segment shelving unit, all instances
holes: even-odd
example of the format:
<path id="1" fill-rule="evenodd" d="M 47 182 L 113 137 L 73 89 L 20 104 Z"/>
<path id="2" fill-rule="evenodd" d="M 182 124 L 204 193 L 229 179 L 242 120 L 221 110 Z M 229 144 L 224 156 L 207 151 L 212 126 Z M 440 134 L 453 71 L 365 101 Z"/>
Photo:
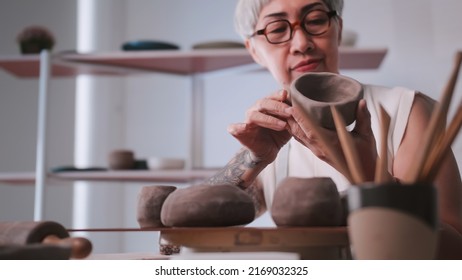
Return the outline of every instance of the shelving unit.
<path id="1" fill-rule="evenodd" d="M 157 51 L 123 52 L 92 54 L 74 54 L 66 55 L 62 57 L 65 61 L 78 62 L 82 66 L 89 66 L 86 64 L 91 64 L 97 66 L 119 67 L 119 69 L 131 69 L 135 71 L 141 70 L 167 73 L 185 75 L 204 73 L 209 73 L 214 71 L 251 64 L 256 69 L 260 69 L 254 63 L 247 50 L 239 49 L 232 49 L 228 50 L 201 50 L 185 51 L 181 52 L 177 51 Z M 358 69 L 377 69 L 380 65 L 388 50 L 382 48 L 372 49 L 341 48 L 340 55 L 340 68 L 345 70 Z"/>
<path id="2" fill-rule="evenodd" d="M 147 51 L 79 54 L 71 53 L 55 54 L 51 56 L 51 76 L 56 77 L 73 77 L 80 74 L 103 75 L 127 75 L 150 72 L 160 72 L 184 75 L 206 73 L 246 65 L 253 65 L 254 69 L 259 69 L 245 49 L 222 49 L 218 50 L 167 51 Z M 340 68 L 344 70 L 358 69 L 369 70 L 378 69 L 388 51 L 384 48 L 377 48 L 361 49 L 343 46 L 340 50 Z M 14 56 L 0 56 L 0 68 L 18 78 L 39 78 L 40 55 L 16 55 Z"/>
<path id="3" fill-rule="evenodd" d="M 88 65 L 71 63 L 62 58 L 67 55 L 61 54 L 53 54 L 50 58 L 51 64 L 50 73 L 52 77 L 59 78 L 74 77 L 80 74 L 97 75 L 128 75 L 141 71 L 136 71 L 126 68 L 108 67 L 101 65 Z M 12 56 L 0 56 L 0 68 L 12 75 L 18 78 L 40 78 L 40 55 L 14 55 Z"/>
<path id="4" fill-rule="evenodd" d="M 36 174 L 33 172 L 11 172 L 9 173 L 0 173 L 0 182 L 4 184 L 13 185 L 30 185 L 35 183 Z"/>
<path id="5" fill-rule="evenodd" d="M 203 104 L 204 100 L 203 91 L 204 75 L 227 70 L 238 71 L 249 71 L 262 70 L 253 60 L 245 49 L 218 49 L 216 50 L 122 52 L 81 54 L 73 53 L 54 54 L 44 58 L 37 55 L 7 56 L 0 56 L 0 68 L 18 78 L 40 78 L 40 95 L 46 99 L 48 78 L 46 69 L 40 72 L 40 67 L 49 64 L 49 75 L 54 78 L 61 77 L 73 77 L 80 74 L 99 75 L 128 75 L 157 72 L 192 76 L 192 110 L 191 123 L 190 164 L 186 170 L 162 171 L 84 172 L 70 172 L 55 174 L 46 174 L 45 166 L 41 166 L 46 178 L 73 180 L 138 181 L 149 181 L 164 182 L 168 181 L 187 182 L 209 177 L 217 170 L 207 170 L 201 169 L 202 165 Z M 368 70 L 377 69 L 381 64 L 387 52 L 385 48 L 366 49 L 348 48 L 341 48 L 339 61 L 341 70 L 354 69 L 361 69 Z M 40 177 L 39 167 L 35 173 L 16 173 L 0 174 L 0 183 L 36 183 L 36 188 L 39 187 L 38 177 Z M 39 108 L 39 131 L 41 126 L 46 126 L 43 108 Z M 37 162 L 38 167 L 43 163 Z M 39 136 L 38 144 L 41 140 Z"/>
<path id="6" fill-rule="evenodd" d="M 189 183 L 202 180 L 211 176 L 219 170 L 218 168 L 206 168 L 208 169 L 188 170 L 134 170 L 112 171 L 88 171 L 84 172 L 80 171 L 72 172 L 67 172 L 51 173 L 47 174 L 47 178 L 52 181 L 60 180 L 77 181 L 107 181 L 136 182 L 179 183 Z M 34 172 L 18 172 L 16 173 L 0 173 L 0 183 L 11 185 L 34 185 L 36 176 Z"/>
<path id="7" fill-rule="evenodd" d="M 200 169 L 198 170 L 161 170 L 139 171 L 115 171 L 93 172 L 63 172 L 50 175 L 50 177 L 54 179 L 73 180 L 111 181 L 147 182 L 167 183 L 170 182 L 184 183 L 188 183 L 201 180 L 209 177 L 216 173 L 219 169 Z"/>

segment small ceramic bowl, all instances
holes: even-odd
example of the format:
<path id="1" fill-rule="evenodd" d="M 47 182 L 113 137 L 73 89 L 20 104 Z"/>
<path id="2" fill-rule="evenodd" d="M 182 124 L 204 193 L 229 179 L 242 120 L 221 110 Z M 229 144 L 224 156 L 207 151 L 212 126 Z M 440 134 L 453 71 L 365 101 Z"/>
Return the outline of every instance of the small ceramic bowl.
<path id="1" fill-rule="evenodd" d="M 191 49 L 220 49 L 237 48 L 241 48 L 245 49 L 245 45 L 241 42 L 235 41 L 206 41 L 208 42 L 203 42 L 194 44 Z"/>
<path id="2" fill-rule="evenodd" d="M 357 107 L 360 100 L 363 96 L 363 87 L 359 82 L 351 78 L 337 74 L 331 73 L 323 73 L 307 73 L 294 80 L 290 87 L 290 93 L 292 105 L 306 112 L 321 126 L 330 129 L 335 130 L 335 124 L 331 112 L 330 106 L 334 105 L 345 121 L 346 125 L 352 124 L 355 120 Z"/>
<path id="3" fill-rule="evenodd" d="M 172 43 L 162 41 L 148 40 L 141 40 L 137 41 L 133 41 L 127 42 L 122 45 L 122 50 L 127 51 L 134 51 L 153 50 L 177 50 L 181 48 L 177 45 Z"/>
<path id="4" fill-rule="evenodd" d="M 117 150 L 112 150 L 108 157 L 109 164 L 109 168 L 113 170 L 125 170 L 132 169 L 135 163 L 135 159 L 134 152 L 130 150 L 119 149 Z"/>
<path id="5" fill-rule="evenodd" d="M 185 165 L 185 161 L 184 159 L 174 158 L 168 158 L 152 157 L 147 159 L 147 165 L 150 170 L 156 170 L 177 169 L 184 169 Z"/>

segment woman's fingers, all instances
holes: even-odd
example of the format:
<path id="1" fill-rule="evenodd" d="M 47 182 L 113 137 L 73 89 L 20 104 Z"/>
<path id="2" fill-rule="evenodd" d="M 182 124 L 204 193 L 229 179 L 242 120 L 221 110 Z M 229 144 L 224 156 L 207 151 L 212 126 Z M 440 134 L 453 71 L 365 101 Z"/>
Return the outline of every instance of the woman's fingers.
<path id="1" fill-rule="evenodd" d="M 286 118 L 291 116 L 286 112 L 286 108 L 287 108 L 291 107 L 282 101 L 272 99 L 270 98 L 263 98 L 265 99 L 260 99 L 247 113 L 251 112 L 256 111 Z"/>
<path id="2" fill-rule="evenodd" d="M 316 138 L 312 131 L 313 130 L 306 131 L 308 132 L 303 131 L 297 122 L 293 119 L 288 119 L 287 123 L 288 125 L 288 129 L 291 135 L 292 135 L 298 140 L 303 142 L 301 143 L 312 144 L 316 143 Z"/>
<path id="3" fill-rule="evenodd" d="M 247 124 L 243 123 L 235 123 L 237 124 L 232 124 L 227 127 L 227 129 L 228 133 L 229 133 L 235 137 L 237 137 L 240 135 L 245 134 L 246 128 L 247 128 Z"/>
<path id="4" fill-rule="evenodd" d="M 290 107 L 286 109 L 286 113 L 290 114 L 303 132 L 308 135 L 312 135 L 312 137 L 314 137 L 311 126 L 311 124 L 307 118 L 308 116 L 302 113 L 298 108 L 294 107 Z"/>
<path id="5" fill-rule="evenodd" d="M 245 123 L 257 125 L 266 128 L 278 131 L 284 130 L 286 126 L 286 119 L 290 117 L 290 113 L 286 113 L 286 109 L 291 107 L 284 102 L 287 100 L 287 91 L 282 90 L 268 97 L 258 100 L 246 113 L 246 118 Z"/>
<path id="6" fill-rule="evenodd" d="M 291 107 L 285 111 L 289 113 L 294 117 L 288 120 L 288 122 L 290 129 L 292 135 L 303 142 L 306 145 L 313 145 L 316 141 L 316 137 L 311 128 L 309 123 L 307 122 L 305 118 L 297 108 Z"/>
<path id="7" fill-rule="evenodd" d="M 234 137 L 256 157 L 263 161 L 272 162 L 276 156 L 281 147 L 287 143 L 291 136 L 287 130 L 287 120 L 291 115 L 285 111 L 290 106 L 285 103 L 287 99 L 287 91 L 284 90 L 273 94 L 256 102 L 246 113 L 246 120 L 242 123 L 232 124 L 228 126 L 228 132 Z"/>
<path id="8" fill-rule="evenodd" d="M 288 129 L 290 133 L 294 138 L 312 151 L 314 155 L 315 155 L 322 160 L 330 162 L 330 160 L 327 155 L 324 145 L 328 143 L 321 143 L 315 131 L 311 128 L 309 123 L 305 119 L 299 112 L 297 114 L 297 109 L 292 110 L 294 118 L 288 119 Z M 303 128 L 301 127 L 303 124 Z"/>
<path id="9" fill-rule="evenodd" d="M 267 98 L 275 100 L 281 102 L 287 102 L 289 94 L 288 94 L 287 90 L 283 89 L 282 89 L 278 91 L 267 97 Z"/>
<path id="10" fill-rule="evenodd" d="M 278 131 L 283 131 L 286 127 L 286 121 L 284 121 L 274 116 L 270 115 L 257 111 L 252 111 L 248 113 L 247 119 L 247 123 L 251 123 L 266 128 Z"/>

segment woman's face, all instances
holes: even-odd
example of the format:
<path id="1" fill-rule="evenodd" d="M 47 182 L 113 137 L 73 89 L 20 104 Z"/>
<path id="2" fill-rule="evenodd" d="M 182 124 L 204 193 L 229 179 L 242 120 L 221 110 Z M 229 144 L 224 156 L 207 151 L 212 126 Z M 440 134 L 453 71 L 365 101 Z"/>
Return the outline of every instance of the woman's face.
<path id="1" fill-rule="evenodd" d="M 330 26 L 326 33 L 316 36 L 309 35 L 298 26 L 294 28 L 292 40 L 279 44 L 270 44 L 267 40 L 264 35 L 257 35 L 246 41 L 246 45 L 256 62 L 267 68 L 271 72 L 274 77 L 284 88 L 288 88 L 291 82 L 304 73 L 309 72 L 331 72 L 338 73 L 338 48 L 340 40 L 342 25 L 340 18 L 333 17 L 330 22 Z M 322 0 L 272 0 L 270 3 L 263 7 L 256 26 L 256 30 L 264 29 L 270 22 L 281 19 L 285 19 L 292 23 L 302 21 L 301 17 L 309 10 L 313 10 L 320 9 L 328 12 L 329 10 Z"/>

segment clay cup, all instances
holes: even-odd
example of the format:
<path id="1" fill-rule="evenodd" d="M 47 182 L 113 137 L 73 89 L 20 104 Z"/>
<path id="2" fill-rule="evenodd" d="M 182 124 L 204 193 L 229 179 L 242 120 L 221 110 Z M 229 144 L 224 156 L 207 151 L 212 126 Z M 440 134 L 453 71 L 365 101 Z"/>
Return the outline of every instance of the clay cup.
<path id="1" fill-rule="evenodd" d="M 348 77 L 333 73 L 321 72 L 323 73 L 307 73 L 301 76 L 292 82 L 289 90 L 291 98 L 292 105 L 307 113 L 313 120 L 321 126 L 328 129 L 335 130 L 335 124 L 331 112 L 330 106 L 333 105 L 339 112 L 348 126 L 356 120 L 356 110 L 359 102 L 363 95 L 363 86 L 357 81 Z"/>

